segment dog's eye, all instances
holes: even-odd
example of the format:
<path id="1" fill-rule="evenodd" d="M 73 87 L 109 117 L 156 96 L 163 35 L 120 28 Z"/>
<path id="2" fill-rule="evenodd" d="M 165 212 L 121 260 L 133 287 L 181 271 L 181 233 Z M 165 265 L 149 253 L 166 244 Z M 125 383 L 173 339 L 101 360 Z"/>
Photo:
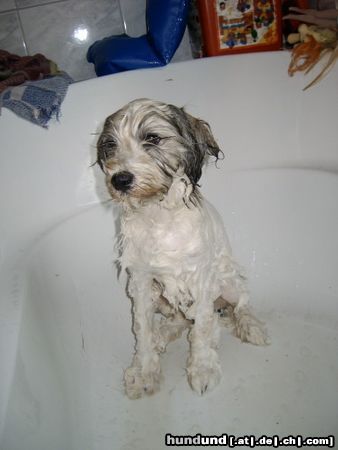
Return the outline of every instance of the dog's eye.
<path id="1" fill-rule="evenodd" d="M 100 143 L 100 147 L 104 149 L 111 149 L 116 147 L 116 141 L 114 140 L 106 140 Z"/>
<path id="2" fill-rule="evenodd" d="M 102 141 L 98 143 L 98 147 L 100 151 L 104 157 L 104 159 L 108 159 L 113 153 L 116 148 L 116 141 L 113 139 L 103 139 Z"/>
<path id="3" fill-rule="evenodd" d="M 145 141 L 148 143 L 155 145 L 159 145 L 162 139 L 161 137 L 155 134 L 147 134 L 145 138 Z"/>

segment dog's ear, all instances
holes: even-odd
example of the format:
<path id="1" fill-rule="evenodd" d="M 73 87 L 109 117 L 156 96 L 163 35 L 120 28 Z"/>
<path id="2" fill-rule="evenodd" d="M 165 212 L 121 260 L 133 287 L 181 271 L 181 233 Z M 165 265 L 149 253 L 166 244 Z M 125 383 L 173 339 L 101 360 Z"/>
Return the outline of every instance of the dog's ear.
<path id="1" fill-rule="evenodd" d="M 200 149 L 201 153 L 205 153 L 205 157 L 211 156 L 216 158 L 216 161 L 219 157 L 219 154 L 222 153 L 217 144 L 212 134 L 211 129 L 209 124 L 203 120 L 194 117 L 187 113 L 182 109 L 187 118 L 190 123 L 193 134 L 195 138 L 195 145 L 203 147 Z"/>
<path id="2" fill-rule="evenodd" d="M 207 161 L 210 156 L 214 157 L 217 161 L 222 153 L 212 134 L 210 127 L 206 121 L 196 118 L 185 112 L 183 108 L 178 108 L 174 106 L 170 105 L 171 110 L 175 119 L 175 125 L 179 132 L 182 138 L 182 144 L 187 147 L 187 151 L 185 154 L 185 172 L 193 184 L 197 184 L 197 183 L 201 176 L 203 166 Z"/>

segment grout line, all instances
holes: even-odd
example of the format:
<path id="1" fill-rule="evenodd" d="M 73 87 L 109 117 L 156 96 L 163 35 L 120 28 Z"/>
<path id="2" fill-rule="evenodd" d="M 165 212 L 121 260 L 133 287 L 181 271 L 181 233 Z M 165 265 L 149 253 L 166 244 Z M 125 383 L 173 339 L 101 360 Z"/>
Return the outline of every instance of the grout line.
<path id="1" fill-rule="evenodd" d="M 45 6 L 50 5 L 61 3 L 65 3 L 69 1 L 67 0 L 53 0 L 46 3 L 42 3 L 31 5 L 25 6 L 21 6 L 17 8 L 20 10 L 32 9 L 34 8 L 41 7 Z"/>
<path id="2" fill-rule="evenodd" d="M 45 3 L 40 3 L 31 5 L 23 6 L 18 6 L 17 1 L 18 0 L 15 0 L 15 8 L 11 8 L 6 10 L 0 11 L 0 15 L 6 13 L 16 12 L 17 11 L 30 9 L 35 8 L 42 6 L 45 6 L 53 4 L 63 3 L 69 1 L 67 0 L 52 0 Z"/>
<path id="3" fill-rule="evenodd" d="M 16 12 L 17 18 L 19 25 L 20 30 L 22 39 L 23 40 L 23 44 L 25 51 L 25 52 L 28 57 L 29 53 L 24 30 L 20 14 L 20 11 L 17 9 Z M 15 0 L 15 4 L 17 8 L 17 1 L 17 0 Z"/>
<path id="4" fill-rule="evenodd" d="M 13 9 L 4 10 L 0 11 L 0 17 L 2 14 L 11 13 L 12 13 L 16 11 L 16 9 L 12 8 Z"/>
<path id="5" fill-rule="evenodd" d="M 124 17 L 123 12 L 121 5 L 121 0 L 117 0 L 118 4 L 118 6 L 120 13 L 121 20 L 123 25 L 123 29 L 125 34 L 129 34 L 127 32 L 127 25 Z"/>
<path id="6" fill-rule="evenodd" d="M 3 14 L 16 12 L 21 10 L 25 10 L 35 8 L 42 6 L 45 6 L 53 4 L 63 3 L 69 1 L 67 0 L 52 0 L 46 3 L 42 3 L 24 6 L 19 6 L 17 5 L 17 1 L 15 0 L 15 8 L 12 8 L 5 10 L 0 11 L 0 16 Z"/>

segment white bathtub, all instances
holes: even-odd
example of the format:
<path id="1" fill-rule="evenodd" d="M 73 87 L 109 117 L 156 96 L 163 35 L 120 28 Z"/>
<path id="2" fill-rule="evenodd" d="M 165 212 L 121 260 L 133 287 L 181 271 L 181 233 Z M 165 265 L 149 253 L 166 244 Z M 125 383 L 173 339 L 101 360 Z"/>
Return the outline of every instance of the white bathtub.
<path id="1" fill-rule="evenodd" d="M 266 53 L 210 59 L 172 65 L 161 69 L 131 72 L 72 85 L 63 105 L 61 120 L 47 131 L 26 123 L 4 109 L 0 120 L 1 150 L 0 295 L 0 449 L 7 450 L 84 450 L 133 449 L 155 450 L 165 448 L 165 435 L 233 435 L 327 437 L 338 433 L 338 70 L 334 71 L 316 87 L 303 93 L 306 79 L 301 75 L 291 79 L 287 77 L 288 53 Z M 130 303 L 125 294 L 123 280 L 117 281 L 113 246 L 116 212 L 106 194 L 98 167 L 94 166 L 96 134 L 106 116 L 130 100 L 139 97 L 148 97 L 186 106 L 189 112 L 208 121 L 225 155 L 224 161 L 208 168 L 202 180 L 203 192 L 222 214 L 237 258 L 246 268 L 257 313 L 266 321 L 271 339 L 270 347 L 259 348 L 241 343 L 224 330 L 220 352 L 223 369 L 222 383 L 212 392 L 200 398 L 189 389 L 184 371 L 187 348 L 186 338 L 173 343 L 162 359 L 165 380 L 160 393 L 155 396 L 135 401 L 128 400 L 123 391 L 122 374 L 131 361 L 133 350 Z"/>

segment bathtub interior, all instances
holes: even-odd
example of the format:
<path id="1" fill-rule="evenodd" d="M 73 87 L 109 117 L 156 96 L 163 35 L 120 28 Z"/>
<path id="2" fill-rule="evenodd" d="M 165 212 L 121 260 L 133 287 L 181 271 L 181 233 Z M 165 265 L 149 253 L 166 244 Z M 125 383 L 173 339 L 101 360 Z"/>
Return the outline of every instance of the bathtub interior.
<path id="1" fill-rule="evenodd" d="M 338 176 L 321 171 L 288 169 L 234 171 L 225 177 L 223 171 L 209 166 L 203 180 L 202 191 L 221 213 L 237 258 L 247 271 L 253 304 L 259 317 L 266 322 L 271 340 L 271 346 L 261 348 L 241 343 L 224 328 L 219 352 L 223 369 L 221 385 L 201 398 L 189 389 L 184 371 L 188 348 L 185 336 L 170 345 L 162 358 L 164 381 L 160 392 L 151 397 L 131 402 L 124 394 L 122 376 L 132 357 L 134 341 L 131 330 L 131 305 L 125 293 L 123 276 L 118 281 L 113 247 L 118 213 L 109 202 L 84 208 L 56 224 L 34 244 L 25 258 L 24 287 L 25 302 L 16 365 L 3 436 L 3 448 L 9 450 L 23 448 L 27 450 L 165 448 L 164 434 L 193 435 L 200 433 L 210 435 L 232 434 L 325 436 L 335 434 L 338 421 L 338 373 L 337 348 L 338 340 L 337 281 L 338 249 L 336 234 L 338 222 Z"/>
<path id="2" fill-rule="evenodd" d="M 19 119 L 5 109 L 1 110 L 0 195 L 0 448 L 6 450 L 50 450 L 164 448 L 164 433 L 181 434 L 211 433 L 257 434 L 334 434 L 337 430 L 337 296 L 337 181 L 338 165 L 337 142 L 337 67 L 316 87 L 304 93 L 302 89 L 310 79 L 286 76 L 290 56 L 285 52 L 267 52 L 173 64 L 161 69 L 131 72 L 72 85 L 63 104 L 60 123 L 51 124 L 48 132 Z M 141 97 L 152 98 L 183 106 L 192 114 L 208 121 L 226 157 L 216 168 L 209 167 L 202 181 L 204 193 L 223 215 L 235 254 L 248 273 L 253 302 L 259 316 L 267 322 L 272 342 L 271 346 L 262 349 L 240 343 L 225 330 L 220 351 L 224 375 L 221 386 L 203 398 L 196 396 L 188 387 L 184 370 L 187 353 L 186 338 L 172 344 L 163 358 L 164 383 L 161 392 L 155 396 L 132 402 L 123 394 L 122 375 L 131 360 L 134 342 L 131 330 L 130 303 L 125 294 L 123 279 L 117 280 L 113 248 L 116 214 L 109 205 L 99 169 L 91 166 L 95 159 L 95 143 L 105 117 L 129 101 Z"/>

